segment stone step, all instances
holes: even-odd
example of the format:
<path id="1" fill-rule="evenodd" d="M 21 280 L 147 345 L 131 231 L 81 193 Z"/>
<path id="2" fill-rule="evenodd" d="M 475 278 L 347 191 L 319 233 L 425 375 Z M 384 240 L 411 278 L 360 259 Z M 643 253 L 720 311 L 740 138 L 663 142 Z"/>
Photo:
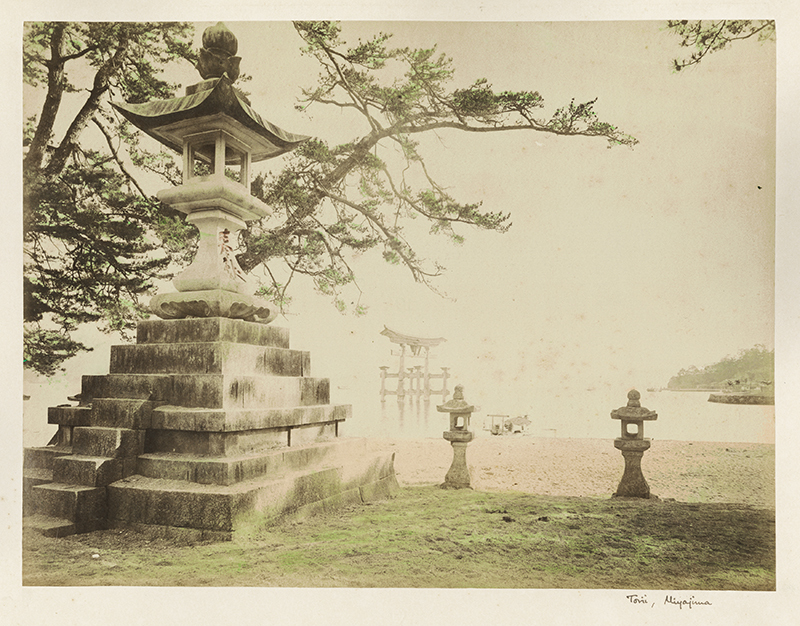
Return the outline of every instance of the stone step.
<path id="1" fill-rule="evenodd" d="M 177 320 L 148 320 L 137 323 L 137 344 L 156 343 L 213 342 L 221 341 L 289 349 L 289 329 L 280 327 L 226 318 L 194 318 Z"/>
<path id="2" fill-rule="evenodd" d="M 147 478 L 184 481 L 201 484 L 222 485 L 229 485 L 256 477 L 275 473 L 282 470 L 282 456 L 280 452 L 273 455 L 253 455 L 241 457 L 209 457 L 175 453 L 145 453 L 138 458 L 137 474 Z"/>
<path id="3" fill-rule="evenodd" d="M 188 388 L 194 388 L 199 385 L 204 385 L 204 391 L 213 391 L 215 397 L 220 396 L 219 403 L 209 404 L 190 404 L 185 402 L 173 403 L 182 406 L 202 406 L 210 408 L 224 408 L 228 409 L 241 408 L 278 408 L 330 404 L 330 381 L 326 378 L 296 377 L 275 377 L 227 376 L 220 380 L 203 380 L 200 376 L 196 376 L 182 382 Z"/>
<path id="4" fill-rule="evenodd" d="M 91 456 L 113 458 L 136 457 L 144 451 L 145 431 L 137 429 L 108 427 L 104 426 L 92 426 L 90 427 L 76 427 L 74 431 L 72 450 L 73 454 Z M 101 408 L 103 403 L 99 403 Z"/>
<path id="5" fill-rule="evenodd" d="M 267 523 L 302 510 L 322 511 L 389 496 L 399 488 L 394 476 L 346 483 L 342 477 L 342 468 L 330 468 L 299 471 L 277 479 L 257 479 L 228 486 L 217 486 L 132 476 L 109 486 L 109 523 L 116 526 L 122 523 L 197 529 L 219 532 L 234 531 L 250 523 Z"/>
<path id="6" fill-rule="evenodd" d="M 77 426 L 86 426 L 91 425 L 91 406 L 57 406 L 48 408 L 48 423 L 74 427 Z"/>
<path id="7" fill-rule="evenodd" d="M 109 485 L 109 520 L 113 523 L 119 522 L 221 531 L 232 531 L 236 529 L 238 519 L 251 512 L 261 513 L 269 517 L 276 517 L 285 512 L 343 492 L 337 468 L 326 468 L 296 473 L 277 479 L 257 479 L 228 486 L 204 485 L 182 481 L 147 478 L 137 475 Z M 357 488 L 349 497 L 358 497 Z"/>
<path id="8" fill-rule="evenodd" d="M 72 454 L 72 446 L 47 446 L 45 447 L 30 447 L 24 449 L 23 464 L 23 468 L 40 468 L 52 470 L 53 459 L 62 456 Z"/>
<path id="9" fill-rule="evenodd" d="M 23 517 L 23 529 L 30 529 L 40 533 L 45 536 L 57 538 L 76 534 L 77 530 L 76 524 L 70 520 L 38 514 Z"/>
<path id="10" fill-rule="evenodd" d="M 38 485 L 52 482 L 53 471 L 49 469 L 34 467 L 23 468 L 22 483 L 23 488 L 22 495 L 22 503 L 23 515 L 27 515 L 33 512 L 34 508 L 32 498 L 32 488 Z"/>
<path id="11" fill-rule="evenodd" d="M 352 416 L 352 405 L 339 405 L 324 404 L 286 408 L 230 409 L 214 409 L 192 408 L 169 405 L 164 405 L 154 408 L 150 428 L 168 430 L 184 430 L 208 432 L 240 431 L 292 427 L 311 424 L 346 420 Z"/>
<path id="12" fill-rule="evenodd" d="M 160 404 L 149 400 L 118 398 L 102 398 L 94 397 L 92 406 L 91 426 L 96 426 L 120 429 L 137 430 L 145 429 L 150 427 L 153 409 Z"/>
<path id="13" fill-rule="evenodd" d="M 102 487 L 135 473 L 137 466 L 137 458 L 113 458 L 79 455 L 72 455 L 59 458 L 54 461 L 52 475 L 53 481 L 57 483 L 95 487 Z"/>
<path id="14" fill-rule="evenodd" d="M 53 470 L 44 468 L 32 467 L 32 468 L 23 468 L 23 480 L 28 480 L 34 484 L 40 484 L 50 482 L 52 482 Z"/>
<path id="15" fill-rule="evenodd" d="M 238 432 L 202 432 L 183 430 L 172 430 L 150 429 L 146 431 L 145 446 L 145 453 L 179 453 L 208 456 L 237 456 L 287 447 L 289 443 L 288 428 Z"/>
<path id="16" fill-rule="evenodd" d="M 173 452 L 215 456 L 239 456 L 281 448 L 333 441 L 339 436 L 339 421 L 328 422 L 288 427 L 240 431 L 214 432 L 201 432 L 189 430 L 171 430 L 149 429 L 146 434 L 145 445 L 145 452 Z"/>
<path id="17" fill-rule="evenodd" d="M 82 527 L 105 518 L 106 510 L 106 488 L 81 485 L 58 483 L 48 483 L 34 486 L 31 491 L 31 512 L 69 520 L 78 524 Z"/>
<path id="18" fill-rule="evenodd" d="M 310 353 L 288 349 L 227 342 L 188 343 L 117 345 L 111 347 L 110 373 L 165 374 L 229 374 L 287 376 L 310 376 Z"/>
<path id="19" fill-rule="evenodd" d="M 82 375 L 81 393 L 82 397 L 91 402 L 93 398 L 111 398 L 149 400 L 170 402 L 173 398 L 173 377 L 166 374 L 118 374 L 114 375 Z"/>
<path id="20" fill-rule="evenodd" d="M 371 449 L 363 439 L 348 439 L 298 452 L 294 460 L 302 469 L 288 472 L 279 477 L 263 476 L 228 485 L 208 485 L 179 480 L 147 477 L 139 475 L 129 477 L 108 486 L 108 519 L 110 525 L 140 525 L 199 529 L 216 532 L 230 532 L 250 523 L 262 523 L 302 511 L 313 512 L 390 496 L 399 489 L 394 470 L 394 454 Z M 305 453 L 311 458 L 302 459 Z"/>
<path id="21" fill-rule="evenodd" d="M 348 456 L 363 454 L 359 449 L 353 449 L 350 440 L 343 439 L 335 441 L 294 448 L 286 448 L 254 454 L 224 457 L 164 452 L 145 453 L 138 458 L 137 473 L 143 477 L 171 480 L 178 480 L 202 484 L 229 485 L 267 475 L 274 478 L 305 468 L 318 467 L 325 463 L 333 464 L 344 461 Z"/>
<path id="22" fill-rule="evenodd" d="M 150 400 L 157 404 L 166 403 L 171 405 L 194 408 L 276 408 L 328 404 L 330 400 L 330 383 L 328 378 L 261 376 L 243 375 L 203 374 L 188 375 L 184 374 L 167 375 L 159 374 L 111 374 L 102 376 L 83 376 L 82 394 L 90 398 L 120 398 Z"/>

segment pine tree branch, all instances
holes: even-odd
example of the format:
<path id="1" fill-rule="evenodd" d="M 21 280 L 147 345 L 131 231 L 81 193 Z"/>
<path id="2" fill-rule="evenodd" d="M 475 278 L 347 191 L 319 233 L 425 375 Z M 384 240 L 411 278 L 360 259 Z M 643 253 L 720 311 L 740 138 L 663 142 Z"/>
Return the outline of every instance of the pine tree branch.
<path id="1" fill-rule="evenodd" d="M 73 120 L 58 147 L 51 158 L 46 168 L 46 175 L 53 178 L 62 171 L 67 159 L 74 149 L 78 137 L 99 107 L 101 98 L 109 88 L 111 79 L 121 65 L 128 51 L 130 44 L 130 39 L 122 38 L 114 54 L 100 68 L 95 75 L 92 90 L 79 112 Z"/>
<path id="2" fill-rule="evenodd" d="M 396 234 L 391 231 L 370 211 L 364 207 L 344 197 L 321 188 L 320 192 L 333 201 L 340 203 L 351 208 L 366 217 L 370 223 L 376 227 L 383 235 L 386 241 L 394 239 L 399 239 Z M 391 249 L 398 254 L 409 269 L 417 282 L 426 282 L 427 277 L 433 277 L 441 275 L 441 271 L 430 272 L 425 270 L 399 246 L 395 246 Z"/>
<path id="3" fill-rule="evenodd" d="M 148 198 L 149 196 L 145 192 L 136 179 L 129 171 L 120 157 L 118 152 L 113 143 L 113 139 L 110 133 L 99 120 L 95 114 L 91 119 L 101 132 L 105 138 L 108 147 L 111 152 L 115 162 L 123 174 L 136 188 L 143 198 Z"/>

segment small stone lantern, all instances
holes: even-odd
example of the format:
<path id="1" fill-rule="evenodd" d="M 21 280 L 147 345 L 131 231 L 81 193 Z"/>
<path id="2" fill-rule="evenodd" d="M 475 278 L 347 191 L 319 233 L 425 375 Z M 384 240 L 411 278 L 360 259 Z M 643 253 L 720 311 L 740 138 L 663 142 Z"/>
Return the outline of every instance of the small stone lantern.
<path id="1" fill-rule="evenodd" d="M 627 406 L 611 411 L 611 418 L 621 420 L 621 436 L 614 441 L 614 446 L 621 451 L 625 460 L 625 466 L 624 473 L 614 496 L 623 497 L 651 498 L 650 490 L 641 470 L 641 459 L 644 453 L 650 446 L 650 440 L 643 437 L 643 422 L 647 420 L 657 420 L 657 413 L 640 406 L 640 393 L 633 388 L 628 394 L 628 401 Z"/>
<path id="2" fill-rule="evenodd" d="M 464 398 L 462 385 L 456 385 L 452 400 L 436 407 L 439 412 L 445 412 L 450 414 L 450 430 L 442 432 L 444 439 L 450 441 L 453 448 L 453 460 L 451 466 L 446 475 L 445 481 L 440 487 L 454 489 L 471 488 L 471 480 L 466 461 L 466 447 L 474 438 L 474 433 L 469 430 L 469 426 L 471 415 L 475 410 L 474 406 L 467 404 Z"/>

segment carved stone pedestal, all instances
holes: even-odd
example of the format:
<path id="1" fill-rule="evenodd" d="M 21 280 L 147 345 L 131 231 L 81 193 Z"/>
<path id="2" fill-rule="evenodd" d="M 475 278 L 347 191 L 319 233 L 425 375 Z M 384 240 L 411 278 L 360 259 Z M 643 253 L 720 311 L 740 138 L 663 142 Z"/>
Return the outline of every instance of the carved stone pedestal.
<path id="1" fill-rule="evenodd" d="M 198 228 L 200 234 L 197 253 L 191 265 L 172 281 L 178 292 L 158 294 L 151 299 L 150 308 L 152 312 L 163 319 L 183 319 L 189 317 L 222 317 L 267 323 L 274 321 L 278 310 L 265 300 L 251 295 L 256 288 L 249 284 L 235 257 L 233 248 L 237 232 L 245 226 L 245 222 L 224 211 L 212 208 L 204 210 L 196 210 L 188 215 L 187 220 Z M 168 195 L 172 200 L 193 195 L 193 183 L 179 187 L 180 193 Z M 246 197 L 243 190 L 236 190 L 243 204 Z M 207 202 L 222 204 L 219 198 Z M 197 183 L 201 188 L 204 183 Z"/>
<path id="2" fill-rule="evenodd" d="M 450 467 L 445 477 L 445 481 L 440 488 L 458 489 L 471 488 L 471 478 L 466 459 L 466 451 L 467 445 L 474 439 L 474 433 L 469 431 L 459 432 L 445 431 L 442 436 L 450 442 L 453 449 L 453 459 Z"/>
<path id="3" fill-rule="evenodd" d="M 614 496 L 620 497 L 650 498 L 650 489 L 643 475 L 641 468 L 641 461 L 644 453 L 650 446 L 650 440 L 626 440 L 618 438 L 614 443 L 615 447 L 621 451 L 625 461 L 625 467 L 623 475 Z"/>
<path id="4" fill-rule="evenodd" d="M 266 323 L 273 321 L 277 316 L 277 310 L 262 299 L 250 295 L 217 289 L 160 294 L 153 297 L 150 303 L 150 310 L 163 319 L 168 320 L 174 319 L 219 317 Z"/>

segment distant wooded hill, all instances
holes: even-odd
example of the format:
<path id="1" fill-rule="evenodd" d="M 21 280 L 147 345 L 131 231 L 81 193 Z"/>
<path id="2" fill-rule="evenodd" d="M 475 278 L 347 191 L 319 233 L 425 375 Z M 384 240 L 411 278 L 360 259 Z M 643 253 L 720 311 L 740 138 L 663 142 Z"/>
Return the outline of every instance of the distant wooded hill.
<path id="1" fill-rule="evenodd" d="M 762 345 L 757 345 L 753 348 L 741 350 L 736 356 L 728 356 L 716 363 L 700 369 L 694 366 L 681 370 L 669 380 L 668 389 L 743 389 L 759 387 L 770 387 L 774 381 L 774 350 L 768 350 Z"/>

